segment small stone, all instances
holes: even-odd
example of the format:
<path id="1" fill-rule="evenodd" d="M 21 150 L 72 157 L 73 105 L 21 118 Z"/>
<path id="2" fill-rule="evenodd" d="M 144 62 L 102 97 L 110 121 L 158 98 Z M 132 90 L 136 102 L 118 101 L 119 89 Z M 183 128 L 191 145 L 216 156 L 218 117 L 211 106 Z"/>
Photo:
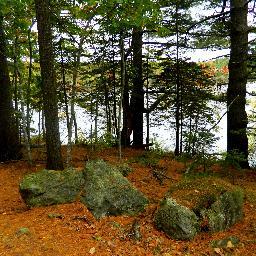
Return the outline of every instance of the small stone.
<path id="1" fill-rule="evenodd" d="M 214 248 L 214 252 L 219 255 L 222 255 L 222 252 L 220 248 Z"/>
<path id="2" fill-rule="evenodd" d="M 56 218 L 59 219 L 64 219 L 64 215 L 57 213 L 49 213 L 48 216 L 50 219 Z"/>
<path id="3" fill-rule="evenodd" d="M 96 253 L 96 249 L 97 248 L 94 247 L 90 248 L 89 253 L 90 255 L 91 253 L 91 255 Z"/>
<path id="4" fill-rule="evenodd" d="M 234 246 L 232 242 L 232 241 L 229 240 L 227 243 L 227 248 L 233 248 Z"/>

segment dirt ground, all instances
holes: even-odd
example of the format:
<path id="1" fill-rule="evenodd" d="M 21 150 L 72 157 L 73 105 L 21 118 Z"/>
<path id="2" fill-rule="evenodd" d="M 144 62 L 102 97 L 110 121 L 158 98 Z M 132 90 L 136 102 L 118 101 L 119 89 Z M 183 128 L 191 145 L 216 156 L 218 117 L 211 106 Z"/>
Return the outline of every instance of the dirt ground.
<path id="1" fill-rule="evenodd" d="M 220 232 L 212 234 L 204 232 L 198 235 L 191 241 L 177 241 L 169 238 L 162 232 L 156 229 L 153 222 L 155 212 L 160 201 L 164 196 L 171 183 L 176 182 L 181 178 L 183 164 L 166 157 L 160 161 L 159 165 L 165 169 L 165 175 L 169 177 L 160 182 L 153 174 L 152 169 L 135 162 L 130 164 L 134 171 L 127 178 L 150 199 L 150 203 L 146 210 L 138 216 L 134 217 L 123 216 L 119 217 L 106 217 L 97 222 L 84 205 L 78 202 L 67 204 L 28 209 L 24 203 L 19 193 L 19 183 L 25 175 L 43 169 L 45 165 L 44 157 L 45 153 L 36 148 L 34 154 L 35 164 L 31 166 L 24 160 L 0 164 L 0 256 L 64 256 L 107 255 L 115 256 L 120 255 L 131 256 L 149 255 L 162 255 L 166 256 L 177 255 L 242 255 L 247 256 L 256 255 L 256 171 L 249 171 L 238 175 L 235 180 L 236 184 L 240 185 L 245 189 L 246 199 L 244 206 L 244 219 L 225 232 Z M 106 149 L 93 154 L 82 147 L 78 147 L 73 150 L 74 167 L 82 170 L 86 161 L 93 157 L 99 157 L 114 163 L 118 163 L 118 154 L 116 149 Z M 212 248 L 210 244 L 213 240 L 225 238 L 229 236 L 236 236 L 240 241 L 236 247 L 232 245 L 225 248 Z M 122 158 L 126 161 L 143 153 L 139 150 L 126 149 Z M 141 237 L 137 240 L 133 235 L 133 228 L 135 223 L 139 225 Z"/>

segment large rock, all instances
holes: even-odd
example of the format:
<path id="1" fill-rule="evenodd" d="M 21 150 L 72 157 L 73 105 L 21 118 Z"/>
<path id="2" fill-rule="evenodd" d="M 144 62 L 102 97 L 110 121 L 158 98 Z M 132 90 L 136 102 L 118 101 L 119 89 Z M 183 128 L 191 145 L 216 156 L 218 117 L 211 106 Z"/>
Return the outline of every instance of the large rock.
<path id="1" fill-rule="evenodd" d="M 199 230 L 215 232 L 227 229 L 240 220 L 243 216 L 243 193 L 242 189 L 220 179 L 212 177 L 207 177 L 209 178 L 186 179 L 171 186 L 166 196 L 169 201 L 164 200 L 156 215 L 155 221 L 157 226 L 173 238 L 184 239 L 191 239 L 196 233 L 196 227 L 200 227 Z M 193 212 L 197 217 L 197 221 L 194 217 L 190 224 L 187 219 L 189 215 L 194 216 L 191 212 Z M 180 223 L 182 223 L 182 227 L 188 225 L 188 232 L 185 228 L 182 235 Z M 183 210 L 182 206 L 187 210 Z M 166 211 L 168 213 L 165 218 Z"/>
<path id="2" fill-rule="evenodd" d="M 155 218 L 155 222 L 157 227 L 162 230 L 171 237 L 177 239 L 185 240 L 189 240 L 193 238 L 198 233 L 199 229 L 198 219 L 194 212 L 183 206 L 176 203 L 176 201 L 170 198 L 165 198 L 161 203 L 160 208 L 156 214 Z"/>
<path id="3" fill-rule="evenodd" d="M 99 218 L 110 215 L 119 215 L 123 214 L 128 215 L 133 215 L 142 211 L 143 211 L 148 202 L 146 198 L 142 193 L 132 186 L 130 182 L 122 175 L 118 169 L 112 166 L 101 160 L 88 162 L 84 171 L 85 182 L 83 194 L 82 192 L 81 197 L 81 202 L 85 204 L 92 212 L 95 217 Z"/>
<path id="4" fill-rule="evenodd" d="M 202 212 L 202 216 L 206 217 L 208 220 L 208 226 L 210 231 L 215 232 L 224 230 L 230 227 L 234 224 L 236 223 L 243 218 L 243 194 L 242 192 L 238 190 L 233 190 L 235 191 L 228 191 L 219 197 L 217 201 L 212 204 L 210 208 L 204 212 Z"/>
<path id="5" fill-rule="evenodd" d="M 80 193 L 82 189 L 84 183 L 83 172 L 71 169 L 63 171 L 47 170 L 43 170 L 39 172 L 27 175 L 24 178 L 20 184 L 20 191 L 21 195 L 25 202 L 29 207 L 42 206 L 64 203 L 72 202 L 76 200 Z"/>

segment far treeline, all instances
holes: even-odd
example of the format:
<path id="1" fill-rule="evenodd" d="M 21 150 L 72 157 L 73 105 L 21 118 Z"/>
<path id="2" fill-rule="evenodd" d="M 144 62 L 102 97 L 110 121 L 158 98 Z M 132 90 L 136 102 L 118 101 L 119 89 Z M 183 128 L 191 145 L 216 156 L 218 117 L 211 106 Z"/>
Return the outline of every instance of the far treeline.
<path id="1" fill-rule="evenodd" d="M 176 133 L 168 135 L 175 141 L 175 155 L 188 154 L 192 156 L 208 150 L 216 141 L 216 130 L 221 119 L 219 106 L 226 105 L 227 125 L 227 156 L 235 153 L 241 155 L 239 163 L 242 168 L 249 167 L 248 161 L 249 149 L 248 136 L 254 136 L 253 129 L 248 129 L 248 117 L 246 111 L 246 85 L 255 79 L 255 29 L 252 22 L 255 18 L 255 1 L 239 0 L 213 0 L 209 1 L 189 0 L 180 1 L 150 0 L 90 0 L 86 1 L 78 0 L 0 0 L 0 162 L 21 158 L 21 146 L 25 144 L 28 160 L 32 162 L 30 148 L 33 143 L 45 143 L 47 150 L 47 169 L 63 169 L 59 124 L 60 112 L 65 118 L 68 137 L 66 165 L 71 165 L 71 146 L 81 139 L 78 131 L 76 105 L 82 108 L 94 119 L 90 133 L 90 141 L 97 142 L 100 134 L 104 134 L 104 139 L 120 147 L 146 147 L 150 146 L 149 130 L 151 126 L 167 121 Z M 230 49 L 230 54 L 211 61 L 193 62 L 188 57 L 188 53 L 197 52 L 201 49 L 210 52 L 217 50 Z M 39 114 L 38 130 L 34 131 L 31 127 L 34 112 Z M 84 124 L 92 121 L 83 119 Z"/>

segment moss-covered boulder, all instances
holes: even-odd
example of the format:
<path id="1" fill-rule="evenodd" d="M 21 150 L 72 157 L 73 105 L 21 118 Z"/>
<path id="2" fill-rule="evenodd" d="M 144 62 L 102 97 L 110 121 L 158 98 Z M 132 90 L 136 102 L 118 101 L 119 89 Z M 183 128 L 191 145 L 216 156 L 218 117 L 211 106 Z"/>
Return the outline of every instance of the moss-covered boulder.
<path id="1" fill-rule="evenodd" d="M 20 187 L 19 187 L 21 195 L 25 202 L 29 207 L 42 206 L 64 203 L 72 202 L 76 200 L 81 191 L 84 183 L 83 172 L 71 169 L 63 171 L 47 170 L 43 170 L 36 173 L 30 174 L 25 176 L 20 184 Z"/>
<path id="2" fill-rule="evenodd" d="M 208 226 L 210 231 L 215 232 L 224 230 L 230 227 L 237 222 L 242 219 L 243 215 L 243 193 L 239 190 L 236 190 L 232 191 L 228 191 L 223 194 L 212 204 L 210 208 L 205 210 L 206 211 L 202 211 L 202 216 L 208 220 Z"/>
<path id="3" fill-rule="evenodd" d="M 162 230 L 171 237 L 176 239 L 185 240 L 189 240 L 193 238 L 198 233 L 199 229 L 198 219 L 194 212 L 189 209 L 188 208 L 178 204 L 176 201 L 170 198 L 165 198 L 161 203 L 161 205 L 155 216 L 155 223 L 158 228 Z"/>
<path id="4" fill-rule="evenodd" d="M 242 189 L 220 179 L 213 177 L 204 177 L 206 178 L 189 179 L 185 179 L 171 186 L 166 196 L 171 202 L 175 200 L 177 207 L 184 206 L 195 214 L 198 220 L 198 225 L 201 230 L 213 232 L 224 230 L 236 223 L 243 217 L 243 193 Z M 168 225 L 169 220 L 163 218 L 161 225 L 159 225 L 159 221 L 156 217 L 156 225 L 159 227 L 172 237 L 177 238 L 176 234 L 172 236 L 173 230 L 168 232 L 161 227 L 167 224 Z M 177 227 L 179 232 L 179 223 L 181 216 L 173 218 L 172 222 L 178 222 L 173 226 Z M 163 211 L 163 206 L 161 206 L 159 211 Z M 159 212 L 155 215 L 158 216 Z"/>
<path id="5" fill-rule="evenodd" d="M 83 194 L 82 192 L 81 197 L 81 202 L 85 204 L 92 212 L 95 217 L 98 218 L 111 215 L 120 215 L 122 214 L 133 215 L 142 211 L 143 211 L 148 202 L 147 198 L 139 191 L 134 187 L 131 184 L 121 173 L 118 169 L 112 166 L 101 160 L 96 161 L 92 161 L 88 162 L 84 171 L 85 182 Z"/>

